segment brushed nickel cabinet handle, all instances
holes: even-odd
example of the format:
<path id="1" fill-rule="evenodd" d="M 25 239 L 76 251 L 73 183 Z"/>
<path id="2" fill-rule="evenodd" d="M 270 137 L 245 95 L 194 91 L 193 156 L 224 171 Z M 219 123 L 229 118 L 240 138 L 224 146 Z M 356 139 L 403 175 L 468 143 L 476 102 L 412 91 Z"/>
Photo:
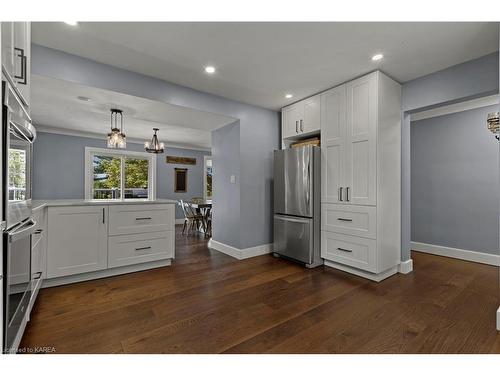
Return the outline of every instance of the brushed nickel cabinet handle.
<path id="1" fill-rule="evenodd" d="M 342 221 L 348 222 L 352 222 L 354 220 L 350 219 L 342 218 L 337 218 L 337 220 Z"/>
<path id="2" fill-rule="evenodd" d="M 138 220 L 151 220 L 151 217 L 139 217 L 134 220 L 140 221 Z"/>
<path id="3" fill-rule="evenodd" d="M 350 201 L 349 196 L 349 187 L 346 187 L 346 202 L 349 202 Z"/>
<path id="4" fill-rule="evenodd" d="M 303 121 L 301 118 L 300 123 L 300 129 L 302 133 L 303 131 Z"/>
<path id="5" fill-rule="evenodd" d="M 135 248 L 136 251 L 145 250 L 151 249 L 151 246 L 149 246 L 145 247 Z"/>
<path id="6" fill-rule="evenodd" d="M 102 223 L 105 223 L 105 208 L 102 208 Z"/>
<path id="7" fill-rule="evenodd" d="M 294 122 L 296 123 L 296 133 L 298 133 L 298 121 Z"/>
<path id="8" fill-rule="evenodd" d="M 352 253 L 351 252 L 353 251 L 348 249 L 347 249 L 339 247 L 336 249 L 344 252 Z"/>
<path id="9" fill-rule="evenodd" d="M 339 201 L 343 201 L 343 187 L 340 187 L 339 190 Z"/>

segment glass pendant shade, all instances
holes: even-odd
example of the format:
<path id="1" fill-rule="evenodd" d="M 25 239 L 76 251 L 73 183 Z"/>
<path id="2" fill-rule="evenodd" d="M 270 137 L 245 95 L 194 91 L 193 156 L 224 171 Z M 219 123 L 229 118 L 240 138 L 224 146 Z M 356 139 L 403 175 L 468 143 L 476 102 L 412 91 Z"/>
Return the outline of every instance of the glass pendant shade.
<path id="1" fill-rule="evenodd" d="M 107 134 L 107 148 L 118 148 L 122 149 L 126 148 L 126 136 L 123 130 L 123 112 L 118 109 L 111 109 L 111 132 Z M 120 128 L 118 128 L 118 115 L 120 118 Z"/>
<path id="2" fill-rule="evenodd" d="M 158 153 L 163 153 L 165 147 L 163 142 L 159 142 L 158 139 L 157 134 L 158 128 L 153 128 L 154 132 L 151 142 L 145 142 L 145 145 L 144 145 L 146 152 L 160 154 Z"/>

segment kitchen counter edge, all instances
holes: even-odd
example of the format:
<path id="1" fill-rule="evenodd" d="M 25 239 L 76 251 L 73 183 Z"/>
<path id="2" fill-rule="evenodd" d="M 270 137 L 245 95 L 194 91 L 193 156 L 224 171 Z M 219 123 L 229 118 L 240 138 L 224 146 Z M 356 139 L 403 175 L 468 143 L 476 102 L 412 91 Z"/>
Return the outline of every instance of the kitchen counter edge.
<path id="1" fill-rule="evenodd" d="M 58 199 L 54 200 L 32 200 L 32 211 L 34 212 L 42 208 L 47 207 L 58 207 L 71 206 L 112 205 L 124 205 L 165 204 L 175 204 L 178 202 L 175 200 L 167 199 L 145 200 L 96 200 L 74 199 Z"/>

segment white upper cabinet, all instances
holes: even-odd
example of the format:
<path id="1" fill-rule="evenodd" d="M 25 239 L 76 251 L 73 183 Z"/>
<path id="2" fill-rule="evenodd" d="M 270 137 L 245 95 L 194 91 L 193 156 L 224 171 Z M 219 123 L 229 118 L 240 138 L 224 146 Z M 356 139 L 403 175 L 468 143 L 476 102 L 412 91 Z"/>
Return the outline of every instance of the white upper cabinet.
<path id="1" fill-rule="evenodd" d="M 320 95 L 316 95 L 282 109 L 282 135 L 284 139 L 292 137 L 306 135 L 311 133 L 312 134 L 320 131 L 321 122 L 320 121 L 320 108 L 321 104 L 320 99 Z"/>
<path id="2" fill-rule="evenodd" d="M 305 134 L 319 131 L 321 127 L 320 122 L 320 96 L 316 95 L 303 101 L 303 115 L 302 122 L 298 125 L 300 125 L 300 131 Z"/>
<path id="3" fill-rule="evenodd" d="M 52 278 L 100 270 L 107 268 L 108 224 L 108 206 L 80 206 L 76 207 L 48 207 L 48 224 L 49 230 L 47 256 L 49 260 L 47 267 L 47 277 Z"/>
<path id="4" fill-rule="evenodd" d="M 376 205 L 376 146 L 377 124 L 377 75 L 373 73 L 346 84 L 347 99 L 346 134 L 346 168 L 345 175 L 346 201 L 354 204 L 367 205 Z"/>
<path id="5" fill-rule="evenodd" d="M 2 64 L 8 74 L 12 80 L 26 107 L 29 108 L 30 102 L 30 91 L 31 51 L 31 27 L 30 22 L 1 22 L 2 38 Z"/>
<path id="6" fill-rule="evenodd" d="M 321 124 L 322 160 L 321 164 L 322 168 L 322 201 L 326 202 L 337 203 L 343 201 L 344 194 L 343 189 L 345 169 L 346 123 L 345 119 L 346 113 L 346 86 L 342 85 L 326 92 L 321 95 Z"/>
<path id="7" fill-rule="evenodd" d="M 293 105 L 288 107 L 283 108 L 282 115 L 282 124 L 283 138 L 287 138 L 295 136 L 299 134 L 299 123 L 302 116 L 302 106 L 297 105 Z"/>

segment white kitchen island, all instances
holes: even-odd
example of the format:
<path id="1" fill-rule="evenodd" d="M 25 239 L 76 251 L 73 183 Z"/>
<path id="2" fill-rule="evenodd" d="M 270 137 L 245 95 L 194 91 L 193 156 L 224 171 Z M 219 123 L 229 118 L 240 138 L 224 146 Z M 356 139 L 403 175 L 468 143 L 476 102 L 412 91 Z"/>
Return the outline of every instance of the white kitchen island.
<path id="1" fill-rule="evenodd" d="M 33 259 L 38 259 L 36 265 L 42 274 L 42 287 L 47 287 L 111 276 L 170 265 L 175 256 L 175 200 L 162 199 L 152 200 L 47 200 L 33 201 L 33 214 L 40 229 L 37 234 L 41 238 L 33 239 L 38 248 Z"/>

